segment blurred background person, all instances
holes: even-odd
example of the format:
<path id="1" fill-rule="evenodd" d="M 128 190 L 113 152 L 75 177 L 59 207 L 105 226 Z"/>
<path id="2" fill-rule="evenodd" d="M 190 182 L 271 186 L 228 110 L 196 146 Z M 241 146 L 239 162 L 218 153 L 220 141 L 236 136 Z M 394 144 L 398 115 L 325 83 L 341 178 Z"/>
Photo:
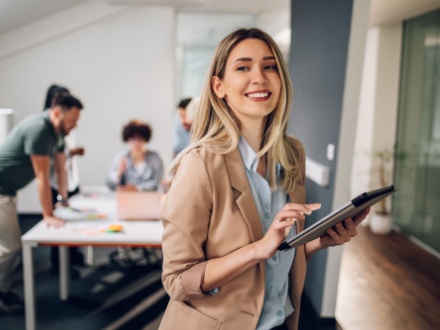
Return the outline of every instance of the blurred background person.
<path id="1" fill-rule="evenodd" d="M 66 162 L 64 167 L 67 175 L 67 199 L 79 193 L 79 186 L 80 180 L 75 156 L 83 156 L 85 152 L 84 147 L 76 147 L 76 137 L 75 130 L 73 130 L 66 136 L 60 136 L 60 139 L 64 139 L 64 152 L 66 156 Z M 58 203 L 61 196 L 58 184 L 58 177 L 56 172 L 54 159 L 51 159 L 50 174 L 50 182 L 52 194 L 52 202 L 54 207 Z M 50 109 L 51 104 L 56 96 L 63 93 L 70 94 L 69 90 L 62 86 L 56 84 L 52 84 L 47 91 L 44 107 L 44 111 Z M 70 259 L 72 265 L 84 265 L 84 256 L 77 247 L 69 247 Z M 54 275 L 59 273 L 59 251 L 58 247 L 51 247 L 51 271 Z M 78 278 L 80 275 L 76 269 L 72 268 L 70 269 L 71 278 Z"/>
<path id="2" fill-rule="evenodd" d="M 179 101 L 177 106 L 178 114 L 174 120 L 173 125 L 173 155 L 174 157 L 184 149 L 188 146 L 190 139 L 190 135 L 191 124 L 187 122 L 186 117 L 186 109 L 188 105 L 192 99 L 190 98 L 184 98 Z"/>
<path id="3" fill-rule="evenodd" d="M 123 127 L 122 136 L 122 140 L 128 144 L 129 148 L 118 153 L 113 160 L 107 178 L 107 184 L 109 188 L 113 190 L 118 189 L 145 191 L 155 191 L 159 189 L 164 172 L 163 162 L 158 153 L 147 149 L 147 144 L 150 140 L 152 135 L 152 129 L 148 124 L 138 120 L 132 120 Z"/>
<path id="4" fill-rule="evenodd" d="M 191 128 L 192 124 L 194 121 L 199 107 L 200 101 L 200 97 L 194 97 L 187 106 L 185 116 L 185 121 L 187 125 Z M 189 140 L 191 140 L 191 137 L 189 133 Z"/>
<path id="5" fill-rule="evenodd" d="M 83 107 L 80 101 L 71 95 L 67 94 L 60 94 L 54 98 L 50 110 L 29 116 L 16 125 L 7 137 L 5 141 L 0 147 L 0 313 L 13 313 L 23 309 L 23 304 L 20 297 L 11 290 L 14 266 L 20 258 L 21 246 L 21 234 L 18 221 L 16 193 L 35 178 L 41 205 L 43 219 L 48 226 L 58 227 L 63 226 L 64 222 L 54 216 L 53 211 L 50 183 L 50 158 L 54 158 L 58 174 L 63 172 L 65 162 L 64 145 L 63 141 L 60 137 L 68 134 L 77 124 Z M 59 187 L 66 187 L 66 173 L 60 175 L 59 182 Z M 65 188 L 61 193 L 63 199 L 68 199 Z"/>
<path id="6" fill-rule="evenodd" d="M 113 190 L 144 191 L 156 191 L 161 188 L 162 180 L 164 173 L 164 167 L 162 158 L 154 151 L 148 150 L 147 145 L 152 136 L 152 130 L 150 125 L 139 120 L 132 120 L 123 127 L 122 134 L 122 140 L 128 144 L 129 148 L 118 153 L 114 158 L 110 167 L 106 182 L 108 187 Z M 128 267 L 135 264 L 134 259 L 131 255 L 134 249 L 120 247 L 110 254 L 110 262 L 124 267 Z M 145 250 L 147 259 L 149 250 Z"/>

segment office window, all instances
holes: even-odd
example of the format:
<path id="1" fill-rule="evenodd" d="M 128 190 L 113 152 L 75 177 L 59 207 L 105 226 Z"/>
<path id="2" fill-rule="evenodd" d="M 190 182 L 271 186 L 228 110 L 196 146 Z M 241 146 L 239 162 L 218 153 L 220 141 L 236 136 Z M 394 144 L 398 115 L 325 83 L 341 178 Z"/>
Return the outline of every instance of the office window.
<path id="1" fill-rule="evenodd" d="M 440 252 L 440 103 L 440 10 L 418 17 L 404 23 L 403 55 L 402 63 L 397 140 L 397 150 L 395 168 L 395 183 L 400 191 L 395 195 L 393 215 L 396 222 L 403 230 L 419 239 L 434 249 Z"/>

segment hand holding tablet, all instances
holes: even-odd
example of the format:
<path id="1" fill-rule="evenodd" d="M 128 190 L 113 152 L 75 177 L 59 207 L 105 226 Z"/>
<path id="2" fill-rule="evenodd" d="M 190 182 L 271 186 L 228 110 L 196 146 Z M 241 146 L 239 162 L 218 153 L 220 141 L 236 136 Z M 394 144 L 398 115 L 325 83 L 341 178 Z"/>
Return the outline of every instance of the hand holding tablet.
<path id="1" fill-rule="evenodd" d="M 286 251 L 313 240 L 326 234 L 328 229 L 336 225 L 341 227 L 341 222 L 348 217 L 353 217 L 353 219 L 356 223 L 356 216 L 364 210 L 397 191 L 398 190 L 393 185 L 386 187 L 361 194 L 349 202 L 312 225 L 289 240 L 283 242 L 277 249 L 281 251 Z"/>

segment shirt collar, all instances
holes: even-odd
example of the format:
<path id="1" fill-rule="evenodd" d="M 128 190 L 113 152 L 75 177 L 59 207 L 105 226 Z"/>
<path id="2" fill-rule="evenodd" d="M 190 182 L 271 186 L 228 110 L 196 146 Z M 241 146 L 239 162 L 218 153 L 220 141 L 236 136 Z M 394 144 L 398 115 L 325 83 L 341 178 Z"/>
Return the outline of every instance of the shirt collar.
<path id="1" fill-rule="evenodd" d="M 243 160 L 245 167 L 249 170 L 256 172 L 257 167 L 258 163 L 257 153 L 255 152 L 244 138 L 245 137 L 241 136 L 238 145 L 239 150 Z"/>

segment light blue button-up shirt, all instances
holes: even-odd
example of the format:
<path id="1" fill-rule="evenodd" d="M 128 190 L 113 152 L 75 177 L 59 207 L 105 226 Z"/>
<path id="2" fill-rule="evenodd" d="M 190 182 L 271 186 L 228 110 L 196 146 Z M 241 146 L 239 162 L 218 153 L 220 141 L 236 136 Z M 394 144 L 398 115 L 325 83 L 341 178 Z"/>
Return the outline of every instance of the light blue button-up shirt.
<path id="1" fill-rule="evenodd" d="M 262 312 L 257 326 L 257 330 L 270 329 L 284 323 L 284 319 L 294 311 L 288 292 L 288 274 L 294 259 L 295 248 L 285 252 L 278 251 L 272 258 L 266 260 L 266 264 L 265 279 L 266 283 L 264 300 Z M 276 215 L 284 206 L 287 201 L 288 195 L 279 188 L 271 191 L 268 181 L 256 172 L 258 164 L 258 159 L 255 152 L 242 136 L 239 143 L 239 148 L 245 167 L 247 176 L 258 211 L 262 225 L 264 233 L 266 233 Z M 293 225 L 287 238 L 295 236 L 295 228 Z"/>

